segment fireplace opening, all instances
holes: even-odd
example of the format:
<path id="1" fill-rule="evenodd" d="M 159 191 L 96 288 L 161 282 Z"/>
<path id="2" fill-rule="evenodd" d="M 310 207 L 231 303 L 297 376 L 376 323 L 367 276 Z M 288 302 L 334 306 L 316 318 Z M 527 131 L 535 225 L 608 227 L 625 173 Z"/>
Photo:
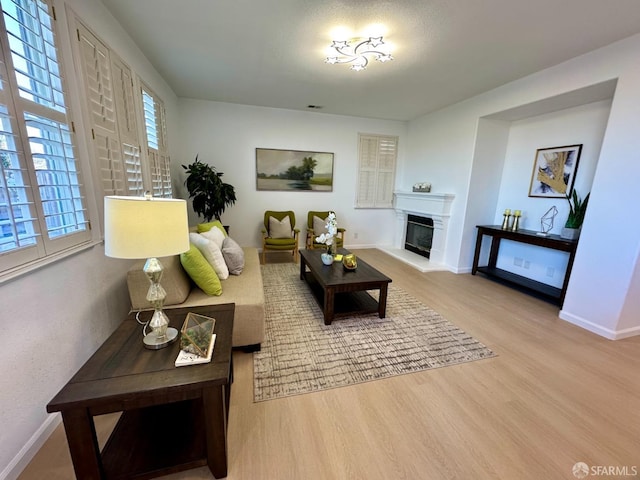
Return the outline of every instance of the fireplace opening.
<path id="1" fill-rule="evenodd" d="M 405 249 L 411 251 L 427 258 L 430 258 L 430 253 L 433 241 L 433 236 L 434 228 L 432 219 L 409 214 L 407 218 L 406 238 L 405 243 Z"/>

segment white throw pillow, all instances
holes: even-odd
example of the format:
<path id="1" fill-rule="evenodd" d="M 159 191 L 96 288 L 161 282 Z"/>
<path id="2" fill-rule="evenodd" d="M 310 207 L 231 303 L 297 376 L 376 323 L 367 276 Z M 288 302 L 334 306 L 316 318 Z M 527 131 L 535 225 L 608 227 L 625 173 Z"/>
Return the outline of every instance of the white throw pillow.
<path id="1" fill-rule="evenodd" d="M 281 222 L 276 217 L 269 217 L 269 229 L 270 237 L 275 239 L 282 238 L 292 238 L 293 234 L 289 217 L 285 216 Z"/>
<path id="2" fill-rule="evenodd" d="M 218 228 L 215 227 L 205 232 L 199 234 L 215 243 L 220 250 L 225 237 L 223 232 Z"/>
<path id="3" fill-rule="evenodd" d="M 221 249 L 217 246 L 215 242 L 210 240 L 202 234 L 191 232 L 190 231 L 189 236 L 191 242 L 202 254 L 210 265 L 212 266 L 220 280 L 226 280 L 229 276 L 229 271 L 224 258 Z"/>
<path id="4" fill-rule="evenodd" d="M 313 229 L 315 237 L 319 236 L 324 233 L 328 233 L 328 228 L 327 230 L 326 225 L 328 221 L 328 219 L 322 219 L 319 217 L 314 215 L 313 220 Z"/>

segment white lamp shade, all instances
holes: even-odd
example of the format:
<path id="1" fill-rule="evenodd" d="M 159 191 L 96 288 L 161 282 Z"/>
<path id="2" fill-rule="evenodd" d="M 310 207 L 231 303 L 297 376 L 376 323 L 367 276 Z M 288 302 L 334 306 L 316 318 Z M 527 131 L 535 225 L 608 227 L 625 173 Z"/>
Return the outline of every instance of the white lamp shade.
<path id="1" fill-rule="evenodd" d="M 135 259 L 170 256 L 187 251 L 189 247 L 188 219 L 186 201 L 179 199 L 151 198 L 119 196 L 106 196 L 104 200 L 105 244 L 105 254 L 110 257 L 118 258 Z"/>

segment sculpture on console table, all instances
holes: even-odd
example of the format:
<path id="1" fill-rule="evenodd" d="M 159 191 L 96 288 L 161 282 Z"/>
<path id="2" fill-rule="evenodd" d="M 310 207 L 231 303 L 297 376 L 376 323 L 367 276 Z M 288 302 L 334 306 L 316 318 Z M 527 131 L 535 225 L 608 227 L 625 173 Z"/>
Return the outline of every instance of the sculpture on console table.
<path id="1" fill-rule="evenodd" d="M 538 233 L 538 235 L 543 236 L 548 236 L 549 232 L 553 227 L 555 218 L 558 213 L 556 206 L 554 204 L 541 218 L 541 232 Z"/>

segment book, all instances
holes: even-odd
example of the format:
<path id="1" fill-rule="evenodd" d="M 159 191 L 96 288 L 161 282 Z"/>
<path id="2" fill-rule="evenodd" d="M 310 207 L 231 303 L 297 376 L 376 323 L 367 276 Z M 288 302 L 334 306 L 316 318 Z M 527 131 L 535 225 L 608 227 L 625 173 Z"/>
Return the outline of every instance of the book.
<path id="1" fill-rule="evenodd" d="M 211 336 L 210 344 L 208 350 L 208 355 L 204 357 L 191 353 L 181 350 L 180 351 L 175 361 L 175 367 L 207 363 L 211 362 L 216 337 L 216 333 Z"/>

